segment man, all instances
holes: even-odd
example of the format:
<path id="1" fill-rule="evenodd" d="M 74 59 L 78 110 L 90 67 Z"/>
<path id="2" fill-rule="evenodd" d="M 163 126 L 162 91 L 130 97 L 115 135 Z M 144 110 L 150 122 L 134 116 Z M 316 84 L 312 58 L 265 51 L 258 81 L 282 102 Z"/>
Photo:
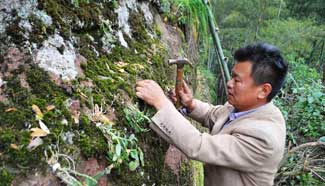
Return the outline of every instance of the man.
<path id="1" fill-rule="evenodd" d="M 278 92 L 283 84 L 288 68 L 287 64 L 283 59 L 278 49 L 271 45 L 264 43 L 258 43 L 241 48 L 235 52 L 234 57 L 236 62 L 232 70 L 232 78 L 227 84 L 227 96 L 228 102 L 224 105 L 213 106 L 192 98 L 190 90 L 184 82 L 183 89 L 180 93 L 181 102 L 188 112 L 188 116 L 196 120 L 206 127 L 210 129 L 210 134 L 200 132 L 184 117 L 177 110 L 165 95 L 159 85 L 151 80 L 144 80 L 136 83 L 136 95 L 150 105 L 156 108 L 157 112 L 152 119 L 153 123 L 149 126 L 166 140 L 177 147 L 190 158 L 204 162 L 205 185 L 232 186 L 271 186 L 284 152 L 286 131 L 284 118 L 279 110 L 271 101 Z"/>

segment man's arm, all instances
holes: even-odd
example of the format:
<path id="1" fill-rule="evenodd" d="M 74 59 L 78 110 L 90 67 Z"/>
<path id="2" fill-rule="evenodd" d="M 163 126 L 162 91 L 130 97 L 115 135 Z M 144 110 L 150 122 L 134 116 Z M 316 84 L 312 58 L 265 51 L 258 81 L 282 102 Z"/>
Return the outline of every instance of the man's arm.
<path id="1" fill-rule="evenodd" d="M 184 80 L 183 82 L 183 87 L 184 88 L 179 91 L 179 97 L 183 106 L 186 110 L 186 112 L 187 116 L 188 116 L 202 124 L 203 127 L 208 127 L 206 128 L 212 129 L 213 125 L 214 125 L 218 115 L 217 113 L 222 107 L 222 105 L 214 106 L 211 104 L 203 102 L 193 98 L 193 94 L 188 86 Z M 176 102 L 176 96 L 174 91 L 173 90 L 171 97 L 172 101 Z"/>
<path id="2" fill-rule="evenodd" d="M 161 133 L 163 133 L 168 136 L 171 142 L 190 158 L 198 160 L 207 163 L 231 168 L 244 171 L 256 171 L 264 162 L 268 158 L 273 154 L 273 146 L 267 143 L 269 142 L 262 137 L 266 135 L 261 134 L 257 137 L 251 134 L 256 133 L 255 129 L 249 129 L 243 133 L 233 133 L 232 135 L 226 134 L 211 135 L 206 133 L 201 133 L 187 120 L 171 105 L 166 105 L 158 111 L 152 119 L 155 125 L 157 125 Z"/>
<path id="3" fill-rule="evenodd" d="M 213 126 L 218 118 L 220 109 L 224 106 L 223 105 L 219 105 L 215 106 L 211 104 L 203 102 L 199 100 L 193 99 L 195 106 L 191 111 L 190 109 L 188 116 L 193 119 L 197 121 L 202 124 L 203 127 L 208 127 L 206 128 L 212 129 Z"/>

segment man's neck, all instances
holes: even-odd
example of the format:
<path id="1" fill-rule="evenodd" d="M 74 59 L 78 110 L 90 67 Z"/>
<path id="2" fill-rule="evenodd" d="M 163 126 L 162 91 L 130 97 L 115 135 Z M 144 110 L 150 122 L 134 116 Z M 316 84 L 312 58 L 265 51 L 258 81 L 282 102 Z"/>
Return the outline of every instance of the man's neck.
<path id="1" fill-rule="evenodd" d="M 235 113 L 239 112 L 243 112 L 251 110 L 256 109 L 270 102 L 262 102 L 257 104 L 244 108 L 241 109 L 235 108 L 234 112 L 237 112 Z"/>

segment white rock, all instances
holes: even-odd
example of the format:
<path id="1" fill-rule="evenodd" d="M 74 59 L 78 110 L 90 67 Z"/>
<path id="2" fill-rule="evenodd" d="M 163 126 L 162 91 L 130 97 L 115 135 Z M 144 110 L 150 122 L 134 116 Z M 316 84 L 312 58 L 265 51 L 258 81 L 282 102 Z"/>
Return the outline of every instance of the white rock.
<path id="1" fill-rule="evenodd" d="M 66 142 L 71 145 L 73 144 L 73 137 L 76 135 L 72 132 L 68 131 L 69 132 L 62 133 L 61 136 L 62 140 Z"/>
<path id="2" fill-rule="evenodd" d="M 117 33 L 118 39 L 121 45 L 127 48 L 128 48 L 128 45 L 123 36 L 123 34 L 121 30 L 120 29 Z"/>
<path id="3" fill-rule="evenodd" d="M 67 42 L 64 42 L 63 38 L 56 34 L 54 36 L 43 42 L 43 47 L 38 51 L 37 51 L 35 59 L 37 64 L 46 71 L 50 72 L 60 77 L 64 80 L 71 80 L 75 79 L 78 73 L 75 64 L 76 54 L 74 48 L 71 43 Z M 59 51 L 58 48 L 62 48 L 63 47 L 63 49 L 64 47 L 62 55 Z"/>
<path id="4" fill-rule="evenodd" d="M 0 76 L 0 87 L 2 87 L 5 83 Z"/>
<path id="5" fill-rule="evenodd" d="M 47 26 L 48 26 L 52 25 L 53 21 L 52 23 L 52 18 L 43 11 L 38 10 L 34 12 L 34 15 L 39 19 Z"/>
<path id="6" fill-rule="evenodd" d="M 115 9 L 115 13 L 119 14 L 118 15 L 118 24 L 120 29 L 131 38 L 132 38 L 130 26 L 128 22 L 129 16 L 129 12 L 128 8 L 127 8 L 125 3 L 122 3 L 116 11 Z"/>
<path id="7" fill-rule="evenodd" d="M 21 20 L 19 23 L 19 27 L 23 28 L 23 29 L 28 31 L 31 32 L 32 32 L 32 26 L 28 20 Z"/>
<path id="8" fill-rule="evenodd" d="M 150 13 L 149 4 L 148 2 L 143 2 L 141 3 L 140 4 L 140 8 L 142 11 L 144 15 L 145 19 L 146 20 L 148 24 L 152 24 L 153 22 L 153 16 L 151 12 Z"/>

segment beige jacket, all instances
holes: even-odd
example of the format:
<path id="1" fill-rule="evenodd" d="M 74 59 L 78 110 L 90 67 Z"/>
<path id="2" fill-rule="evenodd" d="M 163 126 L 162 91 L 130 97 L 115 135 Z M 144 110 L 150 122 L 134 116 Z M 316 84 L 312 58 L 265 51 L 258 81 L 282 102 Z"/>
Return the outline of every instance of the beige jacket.
<path id="1" fill-rule="evenodd" d="M 189 116 L 199 122 L 204 126 L 210 129 L 210 134 L 200 132 L 184 117 L 179 113 L 171 103 L 165 106 L 153 116 L 153 123 L 149 126 L 168 142 L 173 144 L 177 147 L 190 158 L 204 162 L 205 186 L 271 186 L 284 152 L 286 131 L 284 118 L 278 108 L 271 103 L 269 103 L 253 112 L 241 117 L 222 127 L 234 107 L 228 104 L 215 106 L 196 100 L 196 107 Z"/>

